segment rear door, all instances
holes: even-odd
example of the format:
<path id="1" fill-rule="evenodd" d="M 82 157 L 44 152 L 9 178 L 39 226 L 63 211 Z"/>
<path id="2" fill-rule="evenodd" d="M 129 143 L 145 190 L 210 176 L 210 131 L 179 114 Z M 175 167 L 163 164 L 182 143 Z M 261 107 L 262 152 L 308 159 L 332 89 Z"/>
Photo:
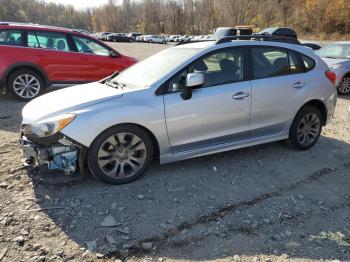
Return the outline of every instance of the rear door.
<path id="1" fill-rule="evenodd" d="M 233 141 L 247 138 L 249 135 L 249 127 L 251 104 L 251 82 L 245 80 L 246 68 L 245 52 L 243 48 L 226 48 L 204 56 L 180 72 L 170 80 L 167 86 L 167 92 L 164 96 L 165 112 L 166 122 L 171 149 L 173 153 L 220 144 Z M 192 98 L 188 100 L 183 100 L 180 95 L 181 92 L 184 88 L 187 73 L 200 72 L 204 74 L 205 80 L 204 86 L 198 89 L 194 89 Z"/>
<path id="2" fill-rule="evenodd" d="M 72 38 L 77 50 L 76 56 L 79 58 L 80 63 L 82 67 L 82 79 L 85 81 L 96 81 L 104 78 L 112 74 L 116 71 L 122 71 L 126 66 L 125 61 L 122 56 L 116 54 L 116 56 L 111 56 L 110 53 L 111 50 L 91 38 L 82 36 L 73 35 Z"/>
<path id="3" fill-rule="evenodd" d="M 81 81 L 81 64 L 78 57 L 72 50 L 65 33 L 48 31 L 43 31 L 40 30 L 36 31 L 27 31 L 27 46 L 30 48 L 26 49 L 36 62 L 47 74 L 50 81 L 60 83 L 72 83 Z"/>
<path id="4" fill-rule="evenodd" d="M 274 47 L 252 47 L 251 52 L 253 67 L 252 94 L 251 131 L 251 136 L 253 137 L 280 133 L 288 127 L 288 125 L 293 118 L 296 110 L 307 95 L 309 83 L 307 74 L 304 71 L 299 53 L 291 50 Z"/>

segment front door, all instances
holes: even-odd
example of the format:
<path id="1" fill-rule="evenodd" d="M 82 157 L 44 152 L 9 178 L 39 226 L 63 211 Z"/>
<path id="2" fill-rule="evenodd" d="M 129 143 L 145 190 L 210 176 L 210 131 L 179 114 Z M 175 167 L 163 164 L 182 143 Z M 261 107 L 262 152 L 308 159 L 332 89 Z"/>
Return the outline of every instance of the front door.
<path id="1" fill-rule="evenodd" d="M 250 81 L 245 81 L 245 59 L 244 50 L 240 48 L 228 48 L 208 54 L 197 60 L 170 80 L 167 85 L 167 91 L 164 97 L 166 123 L 171 149 L 173 153 L 229 142 L 246 138 L 249 136 L 250 111 L 251 105 L 251 85 Z M 205 84 L 200 88 L 193 90 L 192 98 L 188 100 L 183 100 L 180 95 L 184 87 L 187 73 L 202 72 L 205 78 Z"/>

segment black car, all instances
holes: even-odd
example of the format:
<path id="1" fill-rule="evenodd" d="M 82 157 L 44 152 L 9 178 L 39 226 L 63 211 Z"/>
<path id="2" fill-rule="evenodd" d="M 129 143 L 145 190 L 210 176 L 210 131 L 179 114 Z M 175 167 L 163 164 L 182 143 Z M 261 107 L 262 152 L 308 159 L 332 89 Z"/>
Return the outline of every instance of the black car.
<path id="1" fill-rule="evenodd" d="M 269 27 L 271 28 L 266 28 L 263 30 L 257 33 L 257 35 L 268 35 L 277 36 L 288 37 L 298 39 L 297 34 L 293 29 L 285 27 Z"/>
<path id="2" fill-rule="evenodd" d="M 107 40 L 113 42 L 134 42 L 135 39 L 132 37 L 130 37 L 122 33 L 114 33 L 116 34 L 112 34 L 107 37 Z"/>
<path id="3" fill-rule="evenodd" d="M 293 29 L 285 27 L 269 27 L 271 28 L 266 28 L 263 30 L 253 35 L 267 35 L 274 36 L 287 37 L 293 39 L 294 39 L 299 42 L 297 39 L 298 39 L 297 34 Z M 322 47 L 314 43 L 301 43 L 305 46 L 307 46 L 313 49 L 314 50 L 318 50 Z"/>

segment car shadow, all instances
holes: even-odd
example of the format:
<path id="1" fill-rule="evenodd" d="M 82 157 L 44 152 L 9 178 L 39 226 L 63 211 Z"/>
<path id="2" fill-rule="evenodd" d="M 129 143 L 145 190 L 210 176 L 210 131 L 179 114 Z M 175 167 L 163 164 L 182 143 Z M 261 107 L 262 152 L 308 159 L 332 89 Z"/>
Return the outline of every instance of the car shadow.
<path id="1" fill-rule="evenodd" d="M 7 95 L 0 95 L 0 131 L 3 130 L 3 131 L 12 132 L 18 133 L 20 129 L 21 119 L 21 113 L 23 108 L 26 103 L 14 99 Z"/>
<path id="2" fill-rule="evenodd" d="M 343 244 L 349 240 L 350 233 L 344 230 L 349 217 L 349 199 L 344 198 L 350 185 L 348 177 L 350 165 L 350 144 L 331 138 L 322 136 L 316 146 L 307 151 L 299 151 L 287 148 L 283 143 L 274 143 L 197 158 L 160 166 L 153 166 L 144 177 L 130 184 L 118 186 L 106 185 L 90 177 L 82 182 L 53 185 L 34 180 L 34 191 L 36 199 L 44 213 L 73 241 L 80 246 L 103 254 L 107 257 L 120 257 L 132 254 L 141 257 L 148 253 L 155 257 L 192 260 L 220 259 L 237 254 L 241 256 L 264 256 L 269 254 L 278 255 L 284 253 L 293 258 L 320 259 L 350 258 L 349 248 L 334 240 L 329 240 L 323 235 L 317 238 L 321 232 L 340 232 L 347 235 Z M 289 227 L 292 233 L 286 232 Z"/>

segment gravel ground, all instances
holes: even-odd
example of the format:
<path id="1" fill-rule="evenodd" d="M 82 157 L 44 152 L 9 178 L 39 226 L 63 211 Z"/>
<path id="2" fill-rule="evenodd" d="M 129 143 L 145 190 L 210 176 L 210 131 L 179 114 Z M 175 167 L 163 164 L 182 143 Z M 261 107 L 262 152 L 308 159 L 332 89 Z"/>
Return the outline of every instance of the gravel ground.
<path id="1" fill-rule="evenodd" d="M 63 180 L 55 183 L 45 180 L 59 174 L 36 176 L 27 173 L 21 166 L 20 153 L 17 142 L 21 119 L 20 112 L 24 104 L 3 96 L 0 99 L 0 261 L 121 261 L 221 261 L 329 261 L 333 260 L 350 261 L 350 125 L 347 109 L 350 104 L 350 97 L 342 97 L 338 99 L 336 112 L 331 124 L 325 128 L 319 141 L 311 150 L 302 152 L 289 149 L 283 142 L 274 143 L 203 157 L 165 165 L 152 167 L 142 179 L 124 186 L 114 186 L 106 185 L 90 177 L 80 182 Z M 134 43 L 130 44 L 112 44 L 122 53 L 142 59 L 168 46 L 163 45 Z"/>

